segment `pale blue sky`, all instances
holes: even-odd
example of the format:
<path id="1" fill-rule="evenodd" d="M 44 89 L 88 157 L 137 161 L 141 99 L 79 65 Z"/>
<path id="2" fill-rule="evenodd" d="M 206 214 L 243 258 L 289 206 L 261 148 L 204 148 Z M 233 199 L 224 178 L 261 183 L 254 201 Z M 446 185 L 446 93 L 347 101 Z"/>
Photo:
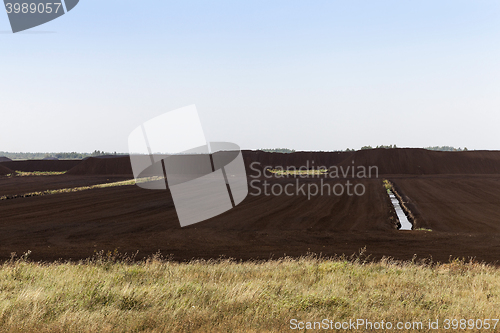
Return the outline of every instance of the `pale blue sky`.
<path id="1" fill-rule="evenodd" d="M 500 2 L 476 0 L 464 1 L 332 1 L 176 1 L 82 0 L 75 9 L 58 19 L 23 33 L 11 34 L 7 14 L 0 14 L 0 151 L 86 151 L 101 150 L 127 152 L 127 135 L 141 123 L 165 112 L 196 103 L 208 140 L 229 141 L 250 149 L 284 147 L 300 150 L 332 150 L 386 144 L 414 147 L 434 145 L 449 145 L 479 149 L 500 149 L 497 136 L 500 119 Z"/>

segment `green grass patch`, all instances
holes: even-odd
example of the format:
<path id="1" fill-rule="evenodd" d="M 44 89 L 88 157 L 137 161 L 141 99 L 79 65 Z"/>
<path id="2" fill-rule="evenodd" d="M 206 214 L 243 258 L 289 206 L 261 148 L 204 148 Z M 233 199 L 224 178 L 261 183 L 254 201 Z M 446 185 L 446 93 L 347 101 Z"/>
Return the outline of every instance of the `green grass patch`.
<path id="1" fill-rule="evenodd" d="M 386 179 L 383 180 L 383 185 L 389 195 L 393 190 L 393 186 L 391 182 Z"/>

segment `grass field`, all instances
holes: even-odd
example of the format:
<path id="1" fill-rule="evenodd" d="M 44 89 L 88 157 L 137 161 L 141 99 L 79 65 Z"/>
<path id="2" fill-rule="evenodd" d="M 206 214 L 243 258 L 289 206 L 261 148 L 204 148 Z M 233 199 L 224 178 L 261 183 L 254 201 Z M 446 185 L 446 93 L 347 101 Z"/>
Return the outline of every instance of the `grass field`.
<path id="1" fill-rule="evenodd" d="M 422 262 L 396 262 L 386 259 L 379 262 L 364 261 L 361 256 L 354 258 L 321 259 L 313 256 L 296 259 L 287 258 L 260 262 L 237 262 L 225 260 L 178 263 L 157 257 L 136 263 L 111 253 L 101 254 L 89 260 L 72 263 L 33 263 L 23 257 L 11 260 L 0 266 L 0 332 L 270 332 L 290 332 L 292 327 L 326 319 L 341 323 L 362 318 L 375 322 L 408 323 L 422 322 L 423 332 L 427 331 L 428 319 L 437 320 L 442 328 L 446 319 L 490 319 L 491 332 L 500 328 L 492 329 L 500 313 L 500 272 L 498 268 L 469 261 L 455 261 L 444 264 L 434 264 Z"/>

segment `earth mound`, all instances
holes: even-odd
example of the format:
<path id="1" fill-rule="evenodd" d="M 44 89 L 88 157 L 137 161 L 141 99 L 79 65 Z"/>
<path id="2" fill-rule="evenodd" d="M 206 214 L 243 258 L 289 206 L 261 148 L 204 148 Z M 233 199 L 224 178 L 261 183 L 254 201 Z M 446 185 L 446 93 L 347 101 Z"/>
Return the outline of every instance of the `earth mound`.
<path id="1" fill-rule="evenodd" d="M 60 172 L 69 170 L 82 162 L 79 160 L 26 160 L 24 161 L 17 161 L 3 162 L 2 165 L 12 170 L 16 170 L 26 172 L 42 171 L 47 172 Z"/>
<path id="2" fill-rule="evenodd" d="M 282 168 L 291 167 L 299 168 L 302 167 L 310 169 L 324 166 L 327 168 L 337 164 L 345 160 L 354 154 L 351 152 L 305 152 L 283 153 L 277 153 L 258 151 L 253 151 L 243 150 L 243 156 L 248 171 L 248 169 L 252 163 L 257 162 L 262 168 L 269 167 L 284 167 Z"/>
<path id="3" fill-rule="evenodd" d="M 133 174 L 129 155 L 124 157 L 108 158 L 103 158 L 91 157 L 84 160 L 74 167 L 67 172 L 68 175 L 129 175 L 133 178 Z"/>
<path id="4" fill-rule="evenodd" d="M 0 156 L 0 162 L 8 162 L 13 161 L 9 158 L 4 156 Z"/>
<path id="5" fill-rule="evenodd" d="M 341 162 L 338 167 L 346 168 L 353 165 L 358 166 L 377 166 L 380 174 L 414 174 L 419 175 L 442 174 L 500 174 L 500 151 L 468 151 L 456 152 L 434 151 L 416 148 L 396 148 L 394 149 L 375 149 L 361 150 L 356 152 L 349 158 Z"/>
<path id="6" fill-rule="evenodd" d="M 0 164 L 0 175 L 5 175 L 13 173 L 11 172 L 13 171 L 9 169 Z"/>
<path id="7" fill-rule="evenodd" d="M 378 166 L 378 174 L 407 174 L 420 175 L 443 174 L 500 174 L 500 151 L 477 151 L 451 152 L 433 151 L 415 148 L 396 148 L 394 149 L 376 149 L 362 150 L 355 152 L 312 152 L 274 153 L 259 151 L 250 151 L 246 150 L 242 152 L 245 165 L 248 176 L 257 175 L 266 168 L 299 168 L 316 169 L 320 167 L 330 168 L 334 166 L 346 168 L 353 165 L 358 166 Z M 133 175 L 129 156 L 115 156 L 111 158 L 92 157 L 84 160 L 69 171 L 68 174 L 81 175 Z"/>
<path id="8" fill-rule="evenodd" d="M 106 158 L 119 158 L 127 156 L 128 155 L 101 155 L 97 156 L 87 157 L 83 158 L 83 160 L 86 160 L 93 157 L 94 158 L 101 158 L 99 159 Z"/>
<path id="9" fill-rule="evenodd" d="M 352 155 L 350 152 L 299 152 L 287 154 L 283 153 L 272 153 L 260 151 L 248 151 L 246 150 L 242 152 L 247 174 L 251 175 L 267 167 L 275 168 L 276 167 L 293 167 L 298 168 L 302 167 L 310 169 L 317 168 L 321 166 L 328 167 L 335 165 Z M 68 174 L 79 175 L 122 175 L 126 174 L 133 175 L 129 156 L 110 156 L 108 157 L 90 157 L 84 160 L 68 172 Z"/>

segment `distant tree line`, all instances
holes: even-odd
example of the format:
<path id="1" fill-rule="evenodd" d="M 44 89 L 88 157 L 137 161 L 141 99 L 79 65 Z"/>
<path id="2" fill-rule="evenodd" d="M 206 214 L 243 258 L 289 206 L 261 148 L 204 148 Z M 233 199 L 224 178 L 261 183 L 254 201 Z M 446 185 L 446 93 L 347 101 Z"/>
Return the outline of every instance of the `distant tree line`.
<path id="1" fill-rule="evenodd" d="M 92 157 L 106 155 L 127 155 L 124 153 L 110 152 L 106 152 L 98 150 L 93 151 L 95 152 L 89 153 L 70 152 L 48 153 L 37 153 L 25 152 L 27 153 L 21 152 L 8 152 L 0 151 L 0 156 L 4 156 L 13 159 L 42 159 L 47 158 L 68 159 L 82 159 L 88 157 Z"/>
<path id="2" fill-rule="evenodd" d="M 379 149 L 377 148 L 390 149 L 396 148 L 398 147 L 394 144 L 395 145 L 382 145 L 374 147 L 370 146 L 371 145 L 361 147 L 361 150 L 372 149 Z"/>
<path id="3" fill-rule="evenodd" d="M 424 147 L 424 149 L 438 151 L 468 151 L 468 150 L 465 146 L 463 149 L 459 147 L 460 148 L 456 148 L 451 146 L 435 146 L 431 147 Z M 374 147 L 370 146 L 371 145 L 361 147 L 360 150 L 373 149 L 383 148 L 384 149 L 391 149 L 398 148 L 395 144 L 393 145 L 382 145 Z M 344 151 L 357 151 L 354 149 L 350 149 L 348 148 Z"/>
<path id="4" fill-rule="evenodd" d="M 450 146 L 435 146 L 431 147 L 425 147 L 424 149 L 439 151 L 468 151 L 467 147 L 462 148 L 464 149 L 459 148 L 461 147 L 457 148 Z"/>
<path id="5" fill-rule="evenodd" d="M 295 151 L 294 149 L 282 148 L 275 148 L 273 149 L 260 149 L 260 150 L 265 152 L 280 153 L 294 153 Z"/>
<path id="6" fill-rule="evenodd" d="M 67 152 L 53 153 L 34 153 L 10 152 L 0 151 L 0 156 L 4 156 L 13 159 L 37 159 L 52 158 L 54 157 L 58 159 L 82 159 L 88 157 L 92 157 L 106 155 L 127 155 L 126 153 L 108 152 L 96 150 L 91 153 Z M 468 151 L 467 147 L 461 148 L 457 148 L 450 146 L 434 146 L 432 147 L 425 147 L 424 149 L 439 151 Z M 259 149 L 262 151 L 276 153 L 294 153 L 295 149 L 281 148 L 275 148 L 273 149 Z M 381 145 L 374 147 L 369 145 L 361 147 L 360 150 L 373 149 L 393 149 L 398 147 L 395 145 Z M 344 150 L 334 150 L 334 152 L 353 152 L 358 150 L 347 148 Z"/>

